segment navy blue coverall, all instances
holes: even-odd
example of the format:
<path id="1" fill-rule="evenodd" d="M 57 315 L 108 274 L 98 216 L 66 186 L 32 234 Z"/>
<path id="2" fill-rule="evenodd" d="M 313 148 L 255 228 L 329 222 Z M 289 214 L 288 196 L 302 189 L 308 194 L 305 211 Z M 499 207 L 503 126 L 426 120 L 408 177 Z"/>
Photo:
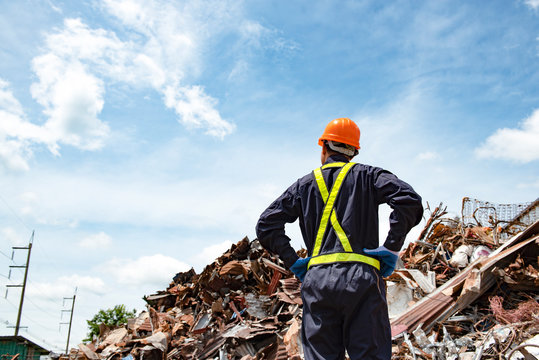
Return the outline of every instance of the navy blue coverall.
<path id="1" fill-rule="evenodd" d="M 391 359 L 391 339 L 385 288 L 385 284 L 377 269 L 370 265 L 360 262 L 337 262 L 311 266 L 306 275 L 301 289 L 303 305 L 302 337 L 305 359 L 344 359 L 346 349 L 351 359 Z M 354 253 L 364 254 L 363 248 L 374 249 L 379 246 L 378 205 L 386 202 L 393 210 L 390 216 L 390 229 L 384 245 L 388 250 L 399 251 L 409 230 L 420 222 L 423 211 L 421 198 L 411 186 L 384 169 L 356 163 L 344 179 L 334 207 L 342 228 L 346 233 Z M 324 202 L 312 172 L 299 179 L 291 186 L 263 212 L 256 226 L 256 233 L 261 244 L 271 252 L 278 254 L 289 269 L 299 257 L 290 244 L 290 239 L 285 233 L 285 223 L 292 223 L 298 219 L 302 235 L 309 255 L 311 257 L 324 206 Z M 342 252 L 343 247 L 332 227 L 327 227 L 319 254 Z M 329 167 L 321 171 L 329 190 L 332 186 L 341 168 Z M 327 159 L 326 164 L 333 162 L 349 162 L 343 155 L 332 155 Z"/>

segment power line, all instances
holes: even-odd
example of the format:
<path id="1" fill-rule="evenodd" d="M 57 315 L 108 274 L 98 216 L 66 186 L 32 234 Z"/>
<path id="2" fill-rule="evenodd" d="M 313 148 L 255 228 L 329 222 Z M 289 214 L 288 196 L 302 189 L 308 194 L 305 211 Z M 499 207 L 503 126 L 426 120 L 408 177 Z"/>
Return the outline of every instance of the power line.
<path id="1" fill-rule="evenodd" d="M 31 336 L 35 342 L 44 343 L 42 344 L 48 345 L 48 346 L 53 348 L 57 351 L 63 351 L 60 347 L 60 346 L 50 343 L 47 340 L 43 339 L 35 334 L 29 331 L 27 330 L 29 329 L 25 329 L 25 332 L 31 335 Z M 35 341 L 36 340 L 38 341 Z"/>
<path id="2" fill-rule="evenodd" d="M 42 296 L 39 298 L 43 301 L 46 301 L 50 304 L 55 306 L 56 307 L 58 306 L 58 302 L 50 298 L 47 294 L 40 290 L 38 283 L 35 282 L 29 279 L 27 279 L 28 282 L 31 286 L 32 292 L 36 293 Z M 26 297 L 36 308 L 48 313 L 50 315 L 52 315 L 49 311 L 43 309 L 32 300 L 32 296 L 26 296 Z M 0 276 L 4 277 L 9 280 L 10 284 L 13 284 L 13 280 L 10 278 L 4 275 L 0 274 Z M 18 269 L 21 274 L 23 274 L 22 270 Z M 60 297 L 58 297 L 59 301 Z"/>
<path id="3" fill-rule="evenodd" d="M 29 321 L 38 326 L 42 328 L 50 331 L 59 332 L 59 330 L 48 327 L 37 321 L 32 318 L 26 314 L 22 314 L 22 316 L 25 320 Z M 53 315 L 49 312 L 41 308 L 32 301 L 28 299 L 37 309 L 55 317 L 58 315 Z M 8 303 L 15 309 L 17 309 L 17 306 L 9 300 L 5 299 L 7 303 Z"/>
<path id="4" fill-rule="evenodd" d="M 45 313 L 46 313 L 51 316 L 55 317 L 58 315 L 54 314 L 48 310 L 46 310 L 42 308 L 31 300 L 31 298 L 27 297 L 28 301 L 37 309 Z"/>
<path id="5" fill-rule="evenodd" d="M 8 278 L 9 279 L 11 280 L 12 269 L 16 269 L 22 275 L 24 275 L 24 271 L 23 273 L 22 268 L 24 266 L 18 265 L 14 262 L 13 261 L 14 266 L 10 266 L 10 270 Z"/>
<path id="6" fill-rule="evenodd" d="M 14 304 L 6 298 L 4 298 L 5 301 L 11 305 L 16 309 L 18 309 L 17 305 Z"/>
<path id="7" fill-rule="evenodd" d="M 14 259 L 13 261 L 12 257 L 9 256 L 0 250 L 0 254 L 1 254 L 7 258 L 12 262 L 14 262 Z"/>
<path id="8" fill-rule="evenodd" d="M 59 332 L 57 329 L 50 328 L 41 324 L 37 321 L 29 317 L 25 314 L 22 315 L 25 320 L 29 321 L 42 328 L 50 331 Z"/>
<path id="9" fill-rule="evenodd" d="M 54 257 L 50 255 L 46 249 L 46 247 L 42 246 L 40 242 L 36 242 L 37 249 L 36 251 L 40 253 L 43 253 L 45 256 L 41 258 L 41 260 L 46 259 L 45 263 L 55 269 L 58 273 L 62 273 L 63 271 L 57 267 L 56 262 L 53 262 L 51 259 L 55 258 Z"/>
<path id="10" fill-rule="evenodd" d="M 56 317 L 57 315 L 52 313 L 51 311 L 44 309 L 39 305 L 38 305 L 33 301 L 31 296 L 26 296 L 26 299 L 37 309 L 43 312 L 48 314 L 48 315 Z M 41 291 L 36 287 L 34 289 L 42 296 L 41 299 L 46 301 L 55 306 L 58 306 L 58 303 L 53 300 L 49 298 Z M 35 286 L 36 285 L 32 281 L 28 280 L 29 283 Z M 6 278 L 12 283 L 14 283 L 7 276 Z M 13 303 L 12 305 L 16 307 Z"/>
<path id="11" fill-rule="evenodd" d="M 58 332 L 59 334 L 59 330 L 48 327 L 30 317 L 25 314 L 22 314 L 22 316 L 25 320 L 30 322 L 38 326 L 43 329 L 54 332 Z M 4 323 L 9 327 L 16 327 L 9 321 L 4 319 L 0 319 L 3 323 Z M 17 309 L 17 306 L 10 301 L 6 299 L 5 299 L 7 303 L 8 303 L 15 309 Z M 35 334 L 33 334 L 25 328 L 24 331 L 29 333 L 33 335 L 33 337 L 38 338 Z M 59 350 L 61 348 L 57 345 L 53 345 L 55 348 Z M 45 341 L 41 341 L 45 343 L 47 342 Z M 22 331 L 23 327 L 21 327 Z M 53 344 L 49 344 L 47 345 L 51 345 Z"/>
<path id="12" fill-rule="evenodd" d="M 4 198 L 0 195 L 0 199 L 7 207 L 12 213 L 19 221 L 21 224 L 29 230 L 31 231 L 34 230 L 30 228 L 20 217 L 11 207 Z"/>
<path id="13" fill-rule="evenodd" d="M 32 290 L 33 292 L 37 292 L 40 296 L 41 295 L 43 300 L 47 301 L 56 306 L 58 306 L 58 304 L 55 300 L 51 299 L 48 295 L 39 290 L 38 284 L 30 280 L 28 280 L 29 284 L 33 285 L 32 286 Z M 60 299 L 60 297 L 57 298 Z"/>

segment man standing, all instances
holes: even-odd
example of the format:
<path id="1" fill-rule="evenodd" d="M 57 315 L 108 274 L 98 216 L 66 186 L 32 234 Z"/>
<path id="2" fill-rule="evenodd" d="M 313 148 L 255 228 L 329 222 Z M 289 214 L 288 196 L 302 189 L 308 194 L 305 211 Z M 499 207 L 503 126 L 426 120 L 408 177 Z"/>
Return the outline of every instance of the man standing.
<path id="1" fill-rule="evenodd" d="M 409 230 L 420 222 L 423 210 L 420 196 L 407 184 L 388 171 L 375 167 L 349 162 L 358 153 L 360 132 L 356 124 L 348 118 L 340 118 L 329 122 L 318 142 L 322 147 L 321 158 L 322 166 L 295 182 L 263 212 L 256 227 L 257 236 L 261 244 L 270 251 L 278 254 L 285 264 L 302 282 L 303 317 L 302 331 L 305 359 L 345 359 L 345 350 L 352 359 L 391 359 L 391 338 L 384 280 L 395 268 L 399 252 Z M 308 258 L 299 258 L 290 244 L 290 239 L 285 233 L 285 223 L 292 223 L 298 219 L 303 238 L 308 251 Z M 389 217 L 390 229 L 383 246 L 379 246 L 378 226 L 378 205 L 386 202 L 393 210 Z"/>

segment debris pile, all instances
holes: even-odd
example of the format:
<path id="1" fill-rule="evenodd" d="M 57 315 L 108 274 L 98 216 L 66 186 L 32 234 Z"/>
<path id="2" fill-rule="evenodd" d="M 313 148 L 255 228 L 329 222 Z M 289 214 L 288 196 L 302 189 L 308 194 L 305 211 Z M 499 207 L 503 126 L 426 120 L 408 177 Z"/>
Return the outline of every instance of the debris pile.
<path id="1" fill-rule="evenodd" d="M 397 270 L 387 279 L 387 292 L 393 339 L 393 359 L 533 359 L 539 352 L 539 220 L 525 226 L 518 223 L 524 230 L 513 236 L 506 234 L 504 229 L 515 229 L 515 220 L 510 227 L 503 227 L 499 218 L 490 226 L 478 221 L 474 224 L 448 216 L 441 204 L 433 210 L 417 241 L 411 242 L 401 254 Z M 113 329 L 103 328 L 99 337 L 90 343 L 79 345 L 79 350 L 71 354 L 70 358 L 127 360 L 142 359 L 241 359 L 302 359 L 300 283 L 278 258 L 265 251 L 257 241 L 244 238 L 197 275 L 194 270 L 177 274 L 167 289 L 146 297 L 148 308 L 124 327 Z M 527 216 L 537 208 L 537 200 L 533 208 L 525 207 Z M 306 252 L 303 248 L 298 254 L 305 257 Z"/>
<path id="2" fill-rule="evenodd" d="M 504 236 L 502 227 L 489 227 L 479 223 L 464 225 L 460 220 L 449 217 L 441 205 L 433 210 L 417 241 L 413 242 L 401 253 L 402 267 L 394 272 L 387 280 L 393 342 L 393 359 L 533 359 L 531 354 L 539 355 L 539 220 L 512 237 Z"/>
<path id="3" fill-rule="evenodd" d="M 283 265 L 280 260 L 263 249 L 257 240 L 251 242 L 246 237 L 233 246 L 213 263 L 207 266 L 200 275 L 193 270 L 177 274 L 167 290 L 145 297 L 149 309 L 131 320 L 126 327 L 112 330 L 106 328 L 93 343 L 79 345 L 81 352 L 89 359 L 162 359 L 164 353 L 168 359 L 300 359 L 302 355 L 300 340 L 301 308 L 300 283 Z M 299 250 L 300 256 L 305 256 L 305 250 Z"/>

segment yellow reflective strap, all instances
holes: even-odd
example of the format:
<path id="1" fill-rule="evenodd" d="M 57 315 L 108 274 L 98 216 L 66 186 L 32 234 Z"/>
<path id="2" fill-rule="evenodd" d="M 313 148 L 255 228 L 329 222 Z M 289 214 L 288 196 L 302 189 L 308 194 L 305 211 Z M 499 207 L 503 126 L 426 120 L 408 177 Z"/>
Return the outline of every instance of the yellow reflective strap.
<path id="1" fill-rule="evenodd" d="M 330 193 L 323 212 L 319 228 L 317 234 L 314 247 L 312 256 L 316 256 L 319 254 L 322 242 L 333 207 L 337 196 L 343 182 L 344 178 L 354 163 L 346 163 L 340 171 Z"/>
<path id="2" fill-rule="evenodd" d="M 335 162 L 333 163 L 329 163 L 322 166 L 322 170 L 323 169 L 334 167 L 342 167 L 347 163 L 341 162 Z"/>
<path id="3" fill-rule="evenodd" d="M 315 257 L 312 257 L 308 264 L 308 268 L 314 265 L 326 264 L 330 263 L 341 262 L 358 262 L 365 263 L 374 267 L 380 271 L 380 262 L 376 259 L 365 255 L 348 252 L 346 253 L 336 253 L 320 255 Z"/>
<path id="4" fill-rule="evenodd" d="M 335 210 L 333 210 L 331 216 L 331 222 L 334 229 L 343 247 L 346 252 L 351 252 L 353 251 L 350 244 L 345 232 L 344 231 L 339 223 L 337 219 Z"/>
<path id="5" fill-rule="evenodd" d="M 346 252 L 353 252 L 351 247 L 348 239 L 344 231 L 340 225 L 337 219 L 335 211 L 333 209 L 330 219 L 333 227 L 337 235 L 340 240 L 343 247 Z M 326 203 L 328 197 L 328 193 L 326 185 L 322 175 L 321 168 L 314 169 L 314 175 L 317 182 L 318 187 L 323 198 L 324 203 Z M 339 166 L 327 166 L 330 167 L 337 167 L 346 164 L 341 162 L 339 163 L 331 163 L 327 165 L 332 165 L 336 164 Z"/>
<path id="6" fill-rule="evenodd" d="M 323 178 L 322 173 L 320 168 L 316 168 L 313 172 L 320 192 L 322 196 L 324 202 L 325 204 L 329 195 L 325 182 Z"/>

